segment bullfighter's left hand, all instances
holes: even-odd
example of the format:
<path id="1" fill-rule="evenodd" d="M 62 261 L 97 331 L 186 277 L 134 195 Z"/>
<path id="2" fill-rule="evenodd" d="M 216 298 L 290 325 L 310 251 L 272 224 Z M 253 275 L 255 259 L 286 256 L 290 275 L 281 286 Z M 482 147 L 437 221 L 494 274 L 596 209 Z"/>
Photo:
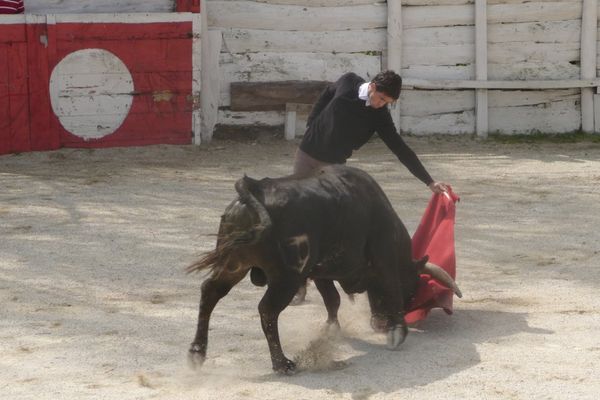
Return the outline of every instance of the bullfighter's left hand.
<path id="1" fill-rule="evenodd" d="M 447 183 L 433 181 L 435 182 L 430 183 L 428 186 L 432 192 L 439 194 L 446 192 L 449 190 L 449 185 L 445 184 Z"/>

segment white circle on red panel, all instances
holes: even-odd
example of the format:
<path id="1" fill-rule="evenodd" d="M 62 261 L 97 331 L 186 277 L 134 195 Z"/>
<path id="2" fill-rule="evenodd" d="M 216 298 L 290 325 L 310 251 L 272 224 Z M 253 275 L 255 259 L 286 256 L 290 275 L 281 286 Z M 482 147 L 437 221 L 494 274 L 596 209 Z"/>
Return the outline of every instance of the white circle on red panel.
<path id="1" fill-rule="evenodd" d="M 116 56 L 111 52 L 101 49 L 84 49 L 69 54 L 60 61 L 53 70 L 50 79 L 50 97 L 53 110 L 63 127 L 69 132 L 85 140 L 102 138 L 116 131 L 121 125 L 129 113 L 132 103 L 134 86 L 132 77 L 126 65 Z"/>

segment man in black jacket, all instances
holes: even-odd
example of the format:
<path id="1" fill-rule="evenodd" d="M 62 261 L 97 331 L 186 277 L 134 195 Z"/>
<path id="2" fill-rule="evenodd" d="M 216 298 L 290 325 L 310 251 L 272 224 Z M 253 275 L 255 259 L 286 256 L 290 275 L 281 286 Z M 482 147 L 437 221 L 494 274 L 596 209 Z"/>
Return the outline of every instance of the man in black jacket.
<path id="1" fill-rule="evenodd" d="M 344 164 L 352 153 L 366 143 L 376 131 L 383 141 L 412 174 L 428 186 L 433 192 L 438 193 L 445 191 L 447 187 L 444 183 L 434 181 L 416 155 L 398 134 L 387 106 L 399 98 L 402 81 L 400 76 L 392 71 L 382 71 L 368 83 L 354 73 L 347 73 L 325 89 L 311 111 L 307 123 L 307 129 L 296 155 L 294 166 L 294 173 L 301 175 L 307 174 L 311 170 L 327 164 Z"/>
<path id="2" fill-rule="evenodd" d="M 306 132 L 296 153 L 293 172 L 297 175 L 305 175 L 314 169 L 329 164 L 343 164 L 352 154 L 353 150 L 357 150 L 369 140 L 375 132 L 412 174 L 424 183 L 436 194 L 447 190 L 446 183 L 434 181 L 416 155 L 401 138 L 394 124 L 387 105 L 398 100 L 402 83 L 401 77 L 393 71 L 379 72 L 369 83 L 354 73 L 347 73 L 325 89 L 315 104 L 308 118 Z M 303 303 L 306 293 L 305 285 L 298 292 L 291 304 Z"/>

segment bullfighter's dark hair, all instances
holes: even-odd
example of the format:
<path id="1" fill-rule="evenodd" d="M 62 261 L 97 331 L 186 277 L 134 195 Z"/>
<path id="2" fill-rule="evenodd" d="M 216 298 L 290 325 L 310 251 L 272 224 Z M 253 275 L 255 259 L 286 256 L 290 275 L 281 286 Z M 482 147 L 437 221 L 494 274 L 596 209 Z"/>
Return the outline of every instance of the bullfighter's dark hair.
<path id="1" fill-rule="evenodd" d="M 396 100 L 398 99 L 400 94 L 402 83 L 402 78 L 398 74 L 391 70 L 386 70 L 379 73 L 370 81 L 376 85 L 376 90 L 385 94 Z"/>

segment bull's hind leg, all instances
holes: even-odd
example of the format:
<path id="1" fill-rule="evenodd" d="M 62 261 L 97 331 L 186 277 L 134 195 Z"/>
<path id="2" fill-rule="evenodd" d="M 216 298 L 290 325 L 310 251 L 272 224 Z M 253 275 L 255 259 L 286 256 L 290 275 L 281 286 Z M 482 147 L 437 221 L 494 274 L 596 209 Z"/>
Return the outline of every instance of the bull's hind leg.
<path id="1" fill-rule="evenodd" d="M 283 353 L 279 336 L 278 325 L 278 318 L 280 313 L 290 302 L 302 282 L 300 276 L 286 274 L 286 276 L 272 281 L 260 302 L 258 307 L 261 320 L 261 325 L 269 346 L 273 369 L 278 373 L 291 374 L 295 372 L 296 367 L 295 363 L 286 357 Z"/>
<path id="2" fill-rule="evenodd" d="M 328 314 L 327 323 L 327 329 L 334 328 L 340 329 L 338 318 L 338 312 L 340 305 L 340 297 L 338 292 L 334 285 L 333 280 L 319 279 L 315 279 L 314 281 L 317 288 L 323 299 Z"/>
<path id="3" fill-rule="evenodd" d="M 198 321 L 196 334 L 189 350 L 188 357 L 189 362 L 192 367 L 200 367 L 203 363 L 206 357 L 209 322 L 211 314 L 219 300 L 225 296 L 246 274 L 247 271 L 240 273 L 224 275 L 221 271 L 214 273 L 207 279 L 203 283 L 201 289 L 201 296 Z"/>

